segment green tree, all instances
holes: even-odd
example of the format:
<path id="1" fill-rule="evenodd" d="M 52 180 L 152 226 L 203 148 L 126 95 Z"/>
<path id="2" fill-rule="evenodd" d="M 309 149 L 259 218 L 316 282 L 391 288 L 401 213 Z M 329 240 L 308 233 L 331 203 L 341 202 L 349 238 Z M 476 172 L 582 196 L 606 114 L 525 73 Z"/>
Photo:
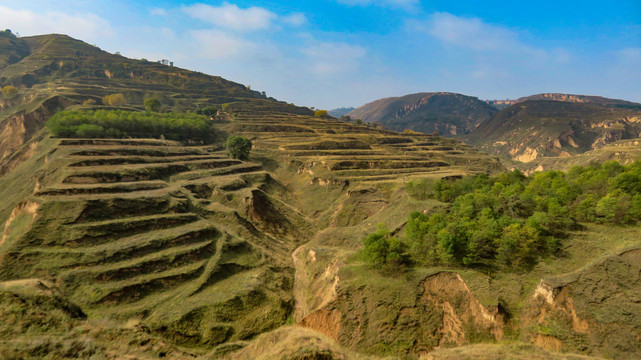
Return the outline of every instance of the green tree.
<path id="1" fill-rule="evenodd" d="M 252 141 L 242 136 L 233 135 L 228 137 L 225 143 L 225 146 L 229 153 L 232 158 L 243 160 L 248 160 L 252 146 Z"/>
<path id="2" fill-rule="evenodd" d="M 144 102 L 145 109 L 146 109 L 152 112 L 157 112 L 160 110 L 161 106 L 161 102 L 156 98 L 146 98 Z"/>
<path id="3" fill-rule="evenodd" d="M 377 231 L 366 236 L 363 242 L 364 246 L 363 253 L 364 259 L 371 265 L 378 268 L 386 267 L 388 269 L 396 269 L 404 264 L 403 247 L 401 241 L 396 238 L 391 236 L 389 229 L 386 228 L 384 224 L 378 224 Z"/>

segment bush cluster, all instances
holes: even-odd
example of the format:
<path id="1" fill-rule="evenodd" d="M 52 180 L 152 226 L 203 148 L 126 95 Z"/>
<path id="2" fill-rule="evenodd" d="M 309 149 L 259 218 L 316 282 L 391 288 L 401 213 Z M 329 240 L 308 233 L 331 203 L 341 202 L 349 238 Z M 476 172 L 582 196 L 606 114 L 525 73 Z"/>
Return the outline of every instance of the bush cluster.
<path id="1" fill-rule="evenodd" d="M 242 160 L 248 160 L 253 145 L 251 140 L 241 136 L 233 135 L 227 138 L 225 143 L 225 147 L 228 151 L 231 158 Z"/>
<path id="2" fill-rule="evenodd" d="M 528 268 L 536 264 L 540 258 L 557 253 L 568 231 L 580 229 L 579 222 L 589 222 L 615 224 L 631 224 L 641 221 L 641 160 L 625 166 L 617 162 L 572 167 L 568 172 L 556 171 L 537 172 L 527 177 L 518 170 L 493 177 L 482 174 L 455 181 L 441 180 L 433 182 L 415 182 L 407 189 L 416 197 L 430 197 L 441 201 L 446 204 L 427 213 L 412 212 L 405 229 L 405 237 L 401 240 L 407 248 L 407 255 L 415 262 L 429 265 L 440 264 L 457 264 L 467 266 L 500 266 L 506 268 Z M 364 240 L 367 252 L 369 243 Z"/>
<path id="3" fill-rule="evenodd" d="M 163 138 L 181 141 L 192 141 L 204 143 L 211 143 L 221 139 L 221 134 L 215 130 L 207 117 L 201 115 L 180 113 L 164 113 L 140 112 L 120 110 L 91 110 L 87 111 L 63 111 L 56 114 L 48 121 L 47 125 L 54 136 L 65 137 L 114 138 L 123 138 L 127 137 L 140 138 Z"/>

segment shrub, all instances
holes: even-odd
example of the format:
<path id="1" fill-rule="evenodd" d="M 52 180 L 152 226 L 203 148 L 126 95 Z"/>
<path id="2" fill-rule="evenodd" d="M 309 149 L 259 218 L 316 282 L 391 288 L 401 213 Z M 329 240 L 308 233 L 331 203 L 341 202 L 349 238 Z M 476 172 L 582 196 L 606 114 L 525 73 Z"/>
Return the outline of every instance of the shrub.
<path id="1" fill-rule="evenodd" d="M 228 151 L 230 156 L 235 159 L 246 160 L 249 158 L 250 153 L 252 146 L 251 140 L 241 136 L 234 135 L 229 137 L 228 137 L 225 143 L 225 146 Z"/>
<path id="2" fill-rule="evenodd" d="M 8 99 L 12 98 L 17 95 L 18 91 L 19 90 L 15 87 L 11 85 L 6 85 L 8 86 L 3 87 L 0 91 L 1 92 L 3 97 Z"/>
<path id="3" fill-rule="evenodd" d="M 103 104 L 116 107 L 120 107 L 126 103 L 126 100 L 123 94 L 119 93 L 115 94 L 113 94 L 104 96 L 102 100 Z"/>
<path id="4" fill-rule="evenodd" d="M 88 106 L 94 105 L 96 104 L 96 100 L 91 98 L 90 99 L 86 99 L 83 103 L 83 105 Z"/>
<path id="5" fill-rule="evenodd" d="M 316 116 L 314 117 L 325 118 L 329 116 L 329 115 L 327 110 L 316 110 L 314 114 Z"/>
<path id="6" fill-rule="evenodd" d="M 146 109 L 153 112 L 157 112 L 159 111 L 161 107 L 161 103 L 158 99 L 154 98 L 146 98 L 144 102 L 145 109 Z"/>

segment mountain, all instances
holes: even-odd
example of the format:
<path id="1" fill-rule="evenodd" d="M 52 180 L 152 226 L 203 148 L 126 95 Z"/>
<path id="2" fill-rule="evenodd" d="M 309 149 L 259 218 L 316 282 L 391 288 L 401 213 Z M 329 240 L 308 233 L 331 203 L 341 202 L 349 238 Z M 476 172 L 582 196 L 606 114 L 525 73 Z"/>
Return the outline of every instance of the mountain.
<path id="1" fill-rule="evenodd" d="M 64 35 L 45 35 L 18 38 L 9 32 L 0 32 L 0 87 L 12 86 L 18 91 L 14 95 L 0 97 L 0 134 L 6 134 L 0 140 L 0 174 L 7 171 L 28 156 L 29 149 L 23 146 L 39 132 L 47 118 L 57 110 L 73 106 L 80 106 L 87 101 L 99 104 L 105 95 L 122 93 L 126 99 L 127 107 L 134 109 L 144 109 L 143 100 L 148 97 L 158 98 L 163 105 L 163 111 L 185 111 L 216 104 L 241 103 L 266 111 L 274 110 L 303 114 L 312 114 L 311 110 L 294 106 L 268 98 L 244 85 L 221 78 L 145 60 L 130 59 L 103 51 L 96 47 Z"/>
<path id="2" fill-rule="evenodd" d="M 342 108 L 339 108 L 331 110 L 328 111 L 329 115 L 330 115 L 336 118 L 339 118 L 347 114 L 355 109 L 356 108 L 350 107 L 346 107 Z"/>
<path id="3" fill-rule="evenodd" d="M 543 93 L 524 97 L 513 100 L 487 100 L 488 104 L 495 107 L 500 110 L 508 107 L 512 105 L 528 101 L 545 100 L 578 103 L 589 103 L 609 106 L 613 106 L 637 108 L 640 107 L 638 103 L 615 99 L 611 99 L 599 96 L 579 95 L 574 94 L 552 93 Z"/>
<path id="4" fill-rule="evenodd" d="M 466 141 L 490 153 L 523 162 L 529 162 L 541 156 L 569 156 L 585 152 L 619 140 L 637 138 L 641 133 L 641 104 L 602 98 L 596 98 L 593 102 L 538 100 L 529 100 L 515 104 L 500 111 L 465 137 Z"/>
<path id="5" fill-rule="evenodd" d="M 445 136 L 451 136 L 467 134 L 480 124 L 490 119 L 497 110 L 485 102 L 477 98 L 453 93 L 438 92 L 434 93 L 420 93 L 403 96 L 380 99 L 362 106 L 348 113 L 348 115 L 355 119 L 359 118 L 368 123 L 376 122 L 390 129 L 400 131 L 407 129 L 427 133 L 437 132 Z"/>

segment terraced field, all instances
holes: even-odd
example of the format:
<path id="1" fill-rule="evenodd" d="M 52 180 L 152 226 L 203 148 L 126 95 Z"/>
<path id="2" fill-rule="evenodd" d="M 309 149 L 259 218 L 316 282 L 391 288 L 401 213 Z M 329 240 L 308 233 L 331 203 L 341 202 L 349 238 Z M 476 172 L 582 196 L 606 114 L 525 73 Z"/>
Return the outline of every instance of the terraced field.
<path id="1" fill-rule="evenodd" d="M 306 296 L 304 283 L 295 290 L 294 279 L 307 271 L 291 260 L 295 249 L 315 238 L 334 242 L 346 255 L 379 220 L 390 216 L 400 221 L 418 204 L 407 197 L 402 187 L 408 179 L 428 177 L 453 177 L 502 169 L 497 159 L 475 151 L 458 141 L 422 134 L 401 134 L 381 129 L 307 116 L 253 112 L 229 114 L 219 130 L 250 137 L 254 144 L 250 161 L 233 160 L 218 146 L 188 146 L 172 141 L 145 139 L 55 139 L 45 136 L 41 144 L 34 144 L 32 158 L 19 166 L 14 174 L 26 173 L 29 177 L 1 180 L 16 188 L 15 205 L 2 206 L 2 215 L 9 218 L 0 241 L 0 281 L 35 279 L 54 284 L 71 303 L 78 305 L 91 321 L 115 321 L 123 324 L 136 323 L 166 342 L 198 351 L 229 352 L 259 335 L 294 320 L 295 302 Z M 341 240 L 341 232 L 351 233 L 348 240 Z"/>
<path id="2" fill-rule="evenodd" d="M 357 183 L 403 182 L 413 178 L 462 176 L 471 173 L 494 171 L 502 168 L 497 159 L 486 155 L 461 142 L 432 135 L 416 133 L 409 134 L 394 132 L 376 128 L 356 125 L 339 121 L 292 115 L 273 115 L 241 114 L 235 122 L 226 126 L 229 132 L 240 132 L 253 139 L 257 148 L 266 151 L 270 156 L 280 158 L 301 173 L 307 173 L 313 182 L 342 181 Z"/>
<path id="3" fill-rule="evenodd" d="M 288 260 L 295 242 L 287 243 L 270 235 L 245 219 L 252 208 L 248 201 L 256 197 L 271 198 L 258 188 L 273 181 L 260 164 L 231 159 L 219 149 L 208 147 L 186 147 L 169 141 L 61 139 L 53 156 L 65 165 L 55 171 L 57 181 L 35 192 L 28 202 L 37 205 L 39 215 L 20 241 L 6 240 L 10 249 L 0 269 L 3 279 L 34 278 L 54 279 L 69 298 L 94 316 L 126 319 L 146 318 L 149 325 L 172 336 L 179 343 L 215 343 L 248 337 L 284 321 L 292 306 L 290 293 L 293 274 Z M 267 277 L 276 280 L 267 283 L 262 280 Z M 235 308 L 231 317 L 226 309 Z M 270 319 L 255 319 L 270 314 Z"/>

